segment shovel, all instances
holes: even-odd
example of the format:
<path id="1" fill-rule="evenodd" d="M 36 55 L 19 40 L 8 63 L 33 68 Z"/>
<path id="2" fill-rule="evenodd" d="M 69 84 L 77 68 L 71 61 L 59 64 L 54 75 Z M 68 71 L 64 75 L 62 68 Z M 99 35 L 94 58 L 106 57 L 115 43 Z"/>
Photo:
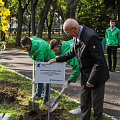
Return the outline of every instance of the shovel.
<path id="1" fill-rule="evenodd" d="M 65 89 L 65 88 L 64 86 L 56 99 L 52 98 L 51 97 L 50 104 L 50 112 L 53 112 L 58 106 L 60 102 L 59 99 L 64 91 Z"/>
<path id="2" fill-rule="evenodd" d="M 29 99 L 29 103 L 28 107 L 29 111 L 34 110 L 40 109 L 39 108 L 39 103 L 35 103 L 34 100 L 34 96 L 35 92 L 34 94 L 35 88 L 35 84 L 34 80 L 35 72 L 35 61 L 33 59 L 33 76 L 32 89 L 32 102 L 30 97 Z"/>

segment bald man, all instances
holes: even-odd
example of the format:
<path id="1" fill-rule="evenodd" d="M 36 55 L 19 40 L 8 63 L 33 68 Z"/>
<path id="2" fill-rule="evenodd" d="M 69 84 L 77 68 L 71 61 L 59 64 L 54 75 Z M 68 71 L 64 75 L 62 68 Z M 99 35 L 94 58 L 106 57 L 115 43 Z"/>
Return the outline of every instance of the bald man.
<path id="1" fill-rule="evenodd" d="M 71 50 L 65 54 L 64 54 L 60 56 L 55 59 L 51 59 L 49 62 L 49 63 L 58 62 L 64 62 L 76 56 L 79 64 L 79 68 L 81 72 L 81 84 L 82 88 L 81 93 L 81 114 L 79 120 L 90 120 L 91 112 L 91 107 L 93 107 L 94 113 L 94 120 L 102 120 L 103 106 L 104 93 L 105 83 L 109 78 L 109 73 L 105 57 L 103 51 L 102 47 L 101 42 L 98 35 L 94 30 L 89 28 L 84 25 L 79 25 L 77 21 L 74 19 L 69 18 L 64 22 L 63 29 L 67 36 L 73 36 L 73 45 Z"/>

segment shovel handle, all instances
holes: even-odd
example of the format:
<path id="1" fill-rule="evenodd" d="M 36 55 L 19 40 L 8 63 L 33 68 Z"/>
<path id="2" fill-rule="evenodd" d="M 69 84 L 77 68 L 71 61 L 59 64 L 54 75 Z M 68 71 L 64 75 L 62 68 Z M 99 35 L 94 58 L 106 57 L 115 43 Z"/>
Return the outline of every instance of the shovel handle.
<path id="1" fill-rule="evenodd" d="M 65 89 L 65 87 L 63 87 L 56 100 L 57 101 L 60 97 L 64 91 Z"/>
<path id="2" fill-rule="evenodd" d="M 65 88 L 64 86 L 59 94 L 61 96 L 65 89 Z"/>
<path id="3" fill-rule="evenodd" d="M 61 96 L 65 89 L 65 87 L 63 87 L 57 98 L 55 100 L 52 106 L 50 107 L 54 107 L 54 106 L 58 100 Z"/>

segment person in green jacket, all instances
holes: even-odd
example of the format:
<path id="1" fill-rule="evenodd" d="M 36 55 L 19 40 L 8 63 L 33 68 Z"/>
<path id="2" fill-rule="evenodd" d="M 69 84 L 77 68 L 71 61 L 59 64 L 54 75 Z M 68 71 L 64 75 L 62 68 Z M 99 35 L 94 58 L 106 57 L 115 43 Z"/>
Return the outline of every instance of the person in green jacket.
<path id="1" fill-rule="evenodd" d="M 106 39 L 104 37 L 100 37 L 101 42 L 104 53 L 106 53 Z"/>
<path id="2" fill-rule="evenodd" d="M 38 62 L 48 62 L 50 59 L 55 58 L 55 55 L 53 51 L 49 49 L 49 43 L 40 38 L 36 37 L 37 36 L 33 36 L 31 37 L 23 37 L 21 40 L 21 44 L 23 48 L 27 51 L 29 56 L 34 60 Z M 43 84 L 44 83 L 39 83 L 37 84 L 36 93 L 34 97 L 36 99 L 40 99 L 41 97 L 42 90 Z M 44 91 L 44 102 L 45 104 L 48 100 L 49 86 L 49 85 L 50 84 L 45 84 Z"/>
<path id="3" fill-rule="evenodd" d="M 59 56 L 66 53 L 71 50 L 73 43 L 73 39 L 72 39 L 68 41 L 62 41 L 62 44 L 60 40 L 56 39 L 52 39 L 50 42 L 49 49 L 53 50 L 57 57 L 58 56 Z M 62 86 L 65 86 L 67 88 L 71 82 L 75 83 L 80 74 L 79 65 L 76 57 L 75 57 L 71 59 L 67 61 L 66 60 L 67 64 L 69 64 L 71 66 L 73 71 L 67 82 Z M 81 110 L 80 106 L 77 106 L 79 107 L 75 109 L 70 111 L 69 112 L 73 114 L 80 114 Z"/>
<path id="4" fill-rule="evenodd" d="M 116 67 L 117 59 L 117 54 L 116 56 L 117 52 L 117 48 L 119 44 L 120 36 L 120 30 L 116 27 L 115 26 L 115 21 L 114 20 L 110 20 L 110 26 L 106 31 L 105 35 L 107 48 L 108 61 L 109 67 L 108 66 L 109 71 L 114 72 Z M 111 55 L 113 52 L 113 68 L 112 66 L 112 62 Z"/>

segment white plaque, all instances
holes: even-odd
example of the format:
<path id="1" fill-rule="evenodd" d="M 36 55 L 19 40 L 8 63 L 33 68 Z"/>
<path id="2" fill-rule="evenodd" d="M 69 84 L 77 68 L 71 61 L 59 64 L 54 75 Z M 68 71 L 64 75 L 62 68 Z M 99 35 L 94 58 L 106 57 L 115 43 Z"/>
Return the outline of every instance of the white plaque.
<path id="1" fill-rule="evenodd" d="M 36 66 L 35 77 L 35 83 L 51 83 L 60 84 L 64 84 L 65 80 L 65 63 L 58 63 L 58 62 L 50 64 L 51 63 L 45 62 L 36 62 Z"/>

